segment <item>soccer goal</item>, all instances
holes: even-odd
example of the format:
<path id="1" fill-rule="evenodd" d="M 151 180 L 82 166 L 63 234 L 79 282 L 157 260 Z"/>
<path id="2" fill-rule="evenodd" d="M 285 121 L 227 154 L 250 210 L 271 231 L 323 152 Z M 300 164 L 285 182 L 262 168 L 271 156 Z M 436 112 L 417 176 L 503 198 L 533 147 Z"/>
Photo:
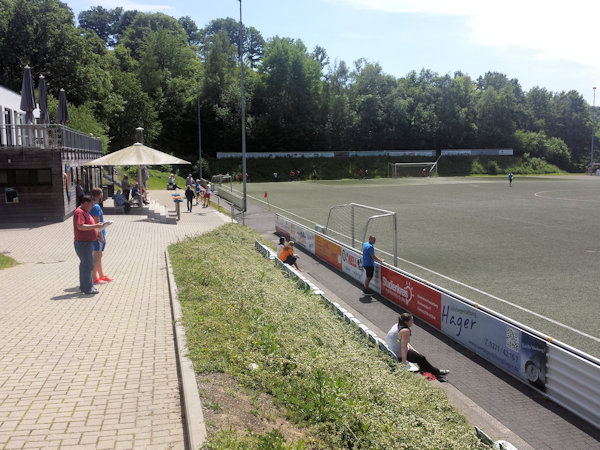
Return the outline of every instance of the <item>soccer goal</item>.
<path id="1" fill-rule="evenodd" d="M 432 161 L 428 162 L 406 162 L 388 163 L 388 177 L 394 178 L 401 177 L 432 176 L 430 175 L 433 173 L 437 174 L 437 161 Z"/>
<path id="2" fill-rule="evenodd" d="M 377 239 L 377 248 L 393 256 L 393 264 L 397 266 L 397 214 L 394 212 L 355 203 L 331 206 L 324 233 L 340 242 L 344 243 L 361 252 L 363 243 L 367 241 L 370 235 L 374 235 Z"/>

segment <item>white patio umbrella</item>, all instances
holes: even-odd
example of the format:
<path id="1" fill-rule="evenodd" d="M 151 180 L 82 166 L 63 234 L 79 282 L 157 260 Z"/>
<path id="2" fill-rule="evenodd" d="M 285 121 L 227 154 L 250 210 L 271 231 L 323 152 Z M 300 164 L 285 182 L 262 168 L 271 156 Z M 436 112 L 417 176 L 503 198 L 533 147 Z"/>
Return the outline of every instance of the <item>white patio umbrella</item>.
<path id="1" fill-rule="evenodd" d="M 138 142 L 130 146 L 106 155 L 102 157 L 84 164 L 86 166 L 119 166 L 124 165 L 133 166 L 137 166 L 138 178 L 141 185 L 142 179 L 142 166 L 153 165 L 176 164 L 192 164 L 180 158 L 168 154 L 144 145 Z"/>

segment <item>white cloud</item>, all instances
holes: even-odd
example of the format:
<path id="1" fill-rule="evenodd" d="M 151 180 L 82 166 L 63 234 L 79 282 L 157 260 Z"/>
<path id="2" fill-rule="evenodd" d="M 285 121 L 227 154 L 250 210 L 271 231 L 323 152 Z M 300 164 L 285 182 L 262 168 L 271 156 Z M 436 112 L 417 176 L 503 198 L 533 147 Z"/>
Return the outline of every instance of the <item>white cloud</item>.
<path id="1" fill-rule="evenodd" d="M 174 10 L 173 6 L 148 3 L 125 0 L 105 0 L 102 2 L 102 6 L 106 9 L 113 9 L 117 7 L 122 7 L 124 11 L 135 10 L 143 12 L 162 12 L 166 14 Z M 69 6 L 75 6 L 79 3 L 85 3 L 85 6 L 81 5 L 80 9 L 88 9 L 99 4 L 99 2 L 95 0 L 89 0 L 85 1 L 70 1 Z"/>
<path id="2" fill-rule="evenodd" d="M 502 2 L 492 2 L 484 0 L 457 0 L 453 1 L 441 0 L 338 0 L 336 1 L 357 8 L 392 13 L 415 13 L 464 17 L 467 36 L 475 44 L 509 50 L 514 49 L 532 50 L 539 60 L 574 62 L 600 70 L 600 58 L 594 56 L 597 47 L 595 34 L 597 19 L 600 14 L 600 3 L 581 0 L 562 1 L 552 0 L 547 1 L 533 0 L 506 0 Z"/>

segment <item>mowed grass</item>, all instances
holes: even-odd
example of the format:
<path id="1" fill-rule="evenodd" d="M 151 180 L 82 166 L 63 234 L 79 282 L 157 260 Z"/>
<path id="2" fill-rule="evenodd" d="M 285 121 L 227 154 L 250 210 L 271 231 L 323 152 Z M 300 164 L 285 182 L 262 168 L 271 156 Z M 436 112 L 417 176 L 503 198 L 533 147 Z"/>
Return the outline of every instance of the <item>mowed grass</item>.
<path id="1" fill-rule="evenodd" d="M 240 225 L 230 224 L 198 237 L 190 238 L 169 247 L 184 318 L 190 356 L 197 374 L 222 372 L 232 376 L 246 388 L 271 395 L 275 403 L 285 409 L 287 417 L 310 438 L 302 442 L 289 442 L 272 448 L 485 448 L 461 414 L 451 406 L 443 392 L 421 377 L 402 370 L 395 361 L 369 345 L 356 329 L 345 322 L 317 296 L 305 291 L 253 248 L 256 232 Z M 209 437 L 208 448 L 257 448 L 267 440 L 245 430 L 227 430 Z"/>
<path id="2" fill-rule="evenodd" d="M 3 254 L 0 254 L 0 270 L 1 270 L 15 266 L 17 264 L 15 260 L 8 256 Z"/>
<path id="3" fill-rule="evenodd" d="M 510 188 L 506 177 L 473 177 L 351 180 L 308 182 L 249 183 L 247 191 L 256 203 L 312 227 L 316 223 L 326 226 L 330 206 L 354 202 L 396 212 L 398 217 L 398 267 L 428 281 L 496 311 L 554 338 L 600 358 L 600 336 L 597 319 L 600 314 L 600 303 L 596 300 L 600 289 L 600 241 L 598 237 L 598 225 L 600 221 L 600 177 L 581 176 L 549 177 L 516 177 Z M 389 232 L 385 235 L 378 230 L 376 250 L 391 253 Z M 268 192 L 269 206 L 264 201 L 264 192 Z M 390 262 L 390 255 L 383 255 Z"/>

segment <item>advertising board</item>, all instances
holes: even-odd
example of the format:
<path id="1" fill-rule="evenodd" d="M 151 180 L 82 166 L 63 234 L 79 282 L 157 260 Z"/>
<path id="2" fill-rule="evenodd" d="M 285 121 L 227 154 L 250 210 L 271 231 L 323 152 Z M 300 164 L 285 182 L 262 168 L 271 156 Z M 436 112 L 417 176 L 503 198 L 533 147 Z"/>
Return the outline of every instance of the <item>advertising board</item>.
<path id="1" fill-rule="evenodd" d="M 291 221 L 290 221 L 284 217 L 279 215 L 276 215 L 276 221 L 275 225 L 276 231 L 279 234 L 283 236 L 288 240 L 290 239 L 291 231 Z"/>
<path id="2" fill-rule="evenodd" d="M 342 269 L 342 250 L 340 245 L 332 242 L 326 239 L 319 235 L 315 235 L 315 255 L 319 257 L 327 262 L 341 271 Z"/>
<path id="3" fill-rule="evenodd" d="M 304 248 L 314 254 L 315 252 L 315 233 L 311 230 L 304 226 L 294 223 L 290 223 L 290 240 L 292 240 L 299 244 Z"/>
<path id="4" fill-rule="evenodd" d="M 545 390 L 546 374 L 546 341 L 540 339 L 472 306 L 442 293 L 441 328 L 443 332 L 461 344 L 517 377 L 535 386 L 539 389 Z"/>
<path id="5" fill-rule="evenodd" d="M 403 275 L 386 267 L 381 267 L 381 294 L 389 300 L 399 305 L 435 327 L 441 330 L 441 293 L 417 281 Z"/>

